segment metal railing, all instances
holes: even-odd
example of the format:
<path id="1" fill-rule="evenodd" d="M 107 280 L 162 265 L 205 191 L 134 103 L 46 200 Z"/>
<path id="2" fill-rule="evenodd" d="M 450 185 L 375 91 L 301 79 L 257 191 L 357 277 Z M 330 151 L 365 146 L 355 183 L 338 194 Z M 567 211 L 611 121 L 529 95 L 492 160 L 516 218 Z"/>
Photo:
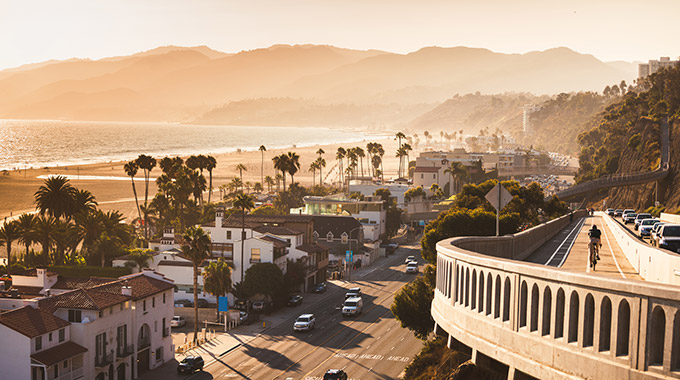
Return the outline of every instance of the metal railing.
<path id="1" fill-rule="evenodd" d="M 95 367 L 101 368 L 113 363 L 114 358 L 113 357 L 113 352 L 97 356 L 95 356 Z"/>
<path id="2" fill-rule="evenodd" d="M 126 345 L 117 347 L 117 357 L 121 358 L 124 357 L 130 356 L 134 351 L 134 345 L 130 344 Z"/>

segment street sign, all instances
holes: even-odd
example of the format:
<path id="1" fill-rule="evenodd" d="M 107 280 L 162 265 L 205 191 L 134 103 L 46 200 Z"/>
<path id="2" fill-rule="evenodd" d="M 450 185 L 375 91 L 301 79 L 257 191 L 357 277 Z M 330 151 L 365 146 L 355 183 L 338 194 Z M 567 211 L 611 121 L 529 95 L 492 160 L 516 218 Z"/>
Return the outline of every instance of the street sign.
<path id="1" fill-rule="evenodd" d="M 352 263 L 353 261 L 353 252 L 351 250 L 347 250 L 346 253 L 346 262 Z"/>
<path id="2" fill-rule="evenodd" d="M 499 183 L 494 188 L 487 193 L 485 197 L 492 205 L 495 208 L 499 211 L 503 209 L 512 199 L 514 197 Z"/>
<path id="3" fill-rule="evenodd" d="M 228 310 L 228 297 L 218 297 L 218 311 L 221 312 L 227 312 Z"/>

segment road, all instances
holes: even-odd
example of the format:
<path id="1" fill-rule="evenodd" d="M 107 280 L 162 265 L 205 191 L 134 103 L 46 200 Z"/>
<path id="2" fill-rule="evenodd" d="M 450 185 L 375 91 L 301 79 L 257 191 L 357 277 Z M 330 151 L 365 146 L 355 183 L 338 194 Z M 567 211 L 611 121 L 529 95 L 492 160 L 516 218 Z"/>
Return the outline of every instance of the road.
<path id="1" fill-rule="evenodd" d="M 401 327 L 389 310 L 394 294 L 406 283 L 413 279 L 415 275 L 404 273 L 404 258 L 409 255 L 414 255 L 423 263 L 418 251 L 412 247 L 401 247 L 391 256 L 378 262 L 374 267 L 354 276 L 351 283 L 345 282 L 344 287 L 330 286 L 324 298 L 313 305 L 301 304 L 298 314 L 313 313 L 316 318 L 316 328 L 309 332 L 293 333 L 292 328 L 294 317 L 271 329 L 220 358 L 201 372 L 189 377 L 193 380 L 232 378 L 257 379 L 321 379 L 328 368 L 340 368 L 345 370 L 351 379 L 395 379 L 422 347 L 422 342 L 415 338 L 410 331 Z M 344 318 L 339 310 L 347 287 L 361 286 L 364 301 L 363 312 L 355 318 Z"/>

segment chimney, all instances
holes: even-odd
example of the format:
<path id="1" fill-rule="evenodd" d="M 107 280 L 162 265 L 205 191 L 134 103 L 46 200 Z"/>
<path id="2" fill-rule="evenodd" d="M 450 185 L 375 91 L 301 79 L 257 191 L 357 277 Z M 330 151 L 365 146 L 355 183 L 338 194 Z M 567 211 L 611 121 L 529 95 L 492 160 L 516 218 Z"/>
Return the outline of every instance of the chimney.
<path id="1" fill-rule="evenodd" d="M 45 297 L 50 297 L 51 295 L 51 289 L 45 289 L 44 293 Z"/>
<path id="2" fill-rule="evenodd" d="M 38 281 L 42 288 L 45 288 L 47 284 L 46 273 L 46 269 L 44 268 L 36 268 L 36 274 Z"/>
<path id="3" fill-rule="evenodd" d="M 224 214 L 224 210 L 222 207 L 218 207 L 216 210 L 215 217 L 215 227 L 217 228 L 221 228 Z"/>
<path id="4" fill-rule="evenodd" d="M 121 289 L 122 289 L 122 295 L 131 296 L 131 287 L 123 285 Z"/>

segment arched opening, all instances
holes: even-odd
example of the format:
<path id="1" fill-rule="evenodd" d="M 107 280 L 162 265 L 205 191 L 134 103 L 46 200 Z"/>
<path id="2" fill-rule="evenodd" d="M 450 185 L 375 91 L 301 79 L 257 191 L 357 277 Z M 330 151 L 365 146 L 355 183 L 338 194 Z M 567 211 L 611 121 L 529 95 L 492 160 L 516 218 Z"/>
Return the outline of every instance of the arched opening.
<path id="1" fill-rule="evenodd" d="M 650 326 L 650 331 L 648 343 L 647 345 L 649 353 L 649 365 L 663 365 L 663 364 L 665 325 L 665 314 L 663 308 L 660 306 L 656 306 L 653 310 Z"/>
<path id="2" fill-rule="evenodd" d="M 484 273 L 480 272 L 479 280 L 478 297 L 478 312 L 482 313 L 484 310 Z"/>
<path id="3" fill-rule="evenodd" d="M 543 299 L 542 316 L 542 332 L 541 332 L 543 336 L 550 335 L 551 319 L 552 295 L 550 288 L 547 285 L 544 291 Z"/>
<path id="4" fill-rule="evenodd" d="M 461 289 L 460 282 L 460 266 L 456 264 L 455 273 L 455 286 L 454 299 L 454 303 L 456 303 L 460 302 L 460 287 Z"/>
<path id="5" fill-rule="evenodd" d="M 476 309 L 476 301 L 477 295 L 476 297 L 477 285 L 477 279 L 476 270 L 473 269 L 472 276 L 472 281 L 471 286 L 472 284 L 471 299 L 471 309 L 474 310 Z"/>
<path id="6" fill-rule="evenodd" d="M 494 318 L 499 318 L 500 316 L 501 294 L 501 279 L 499 275 L 496 276 L 495 285 L 495 292 L 494 297 L 495 301 L 494 306 Z"/>
<path id="7" fill-rule="evenodd" d="M 117 368 L 117 374 L 116 376 L 117 380 L 126 380 L 126 367 L 125 363 L 121 363 Z"/>
<path id="8" fill-rule="evenodd" d="M 565 312 L 565 293 L 561 287 L 558 291 L 556 299 L 555 325 L 554 338 L 558 339 L 563 337 L 564 326 Z"/>
<path id="9" fill-rule="evenodd" d="M 520 306 L 519 327 L 526 327 L 527 321 L 528 296 L 528 287 L 526 281 L 522 281 L 520 293 Z"/>
<path id="10" fill-rule="evenodd" d="M 539 292 L 538 287 L 535 283 L 532 287 L 531 300 L 531 314 L 530 327 L 530 331 L 538 331 L 539 302 Z"/>
<path id="11" fill-rule="evenodd" d="M 470 281 L 470 273 L 469 268 L 466 268 L 465 279 L 465 286 L 464 301 L 464 305 L 466 308 L 469 304 Z"/>
<path id="12" fill-rule="evenodd" d="M 509 321 L 510 319 L 510 309 L 511 287 L 511 283 L 509 277 L 506 277 L 504 284 L 503 310 L 503 321 Z"/>
<path id="13" fill-rule="evenodd" d="M 149 370 L 150 366 L 150 329 L 149 325 L 145 323 L 141 327 L 138 334 L 137 347 L 137 371 L 138 375 L 142 374 Z"/>
<path id="14" fill-rule="evenodd" d="M 462 266 L 459 266 L 458 271 L 457 281 L 458 285 L 457 299 L 458 303 L 462 304 L 464 299 L 463 295 L 464 287 L 464 270 Z"/>
<path id="15" fill-rule="evenodd" d="M 593 347 L 594 327 L 594 319 L 595 315 L 594 308 L 594 299 L 592 295 L 588 294 L 585 301 L 584 308 L 584 312 L 583 347 Z"/>
<path id="16" fill-rule="evenodd" d="M 671 370 L 675 371 L 680 370 L 680 311 L 677 311 L 674 317 L 672 337 L 671 360 Z"/>
<path id="17" fill-rule="evenodd" d="M 627 356 L 629 353 L 630 320 L 630 308 L 628 303 L 625 299 L 620 302 L 618 309 L 617 323 L 616 352 L 616 356 Z"/>
<path id="18" fill-rule="evenodd" d="M 570 298 L 569 313 L 569 320 L 568 343 L 577 342 L 578 336 L 579 310 L 579 297 L 577 291 L 572 291 Z"/>
<path id="19" fill-rule="evenodd" d="M 487 288 L 486 295 L 486 304 L 485 308 L 486 312 L 486 315 L 490 315 L 492 312 L 492 296 L 493 282 L 493 278 L 490 272 L 487 276 L 487 280 L 486 287 Z"/>
<path id="20" fill-rule="evenodd" d="M 609 351 L 611 342 L 611 316 L 612 308 L 610 299 L 606 295 L 601 302 L 600 317 L 599 340 L 599 351 Z"/>

